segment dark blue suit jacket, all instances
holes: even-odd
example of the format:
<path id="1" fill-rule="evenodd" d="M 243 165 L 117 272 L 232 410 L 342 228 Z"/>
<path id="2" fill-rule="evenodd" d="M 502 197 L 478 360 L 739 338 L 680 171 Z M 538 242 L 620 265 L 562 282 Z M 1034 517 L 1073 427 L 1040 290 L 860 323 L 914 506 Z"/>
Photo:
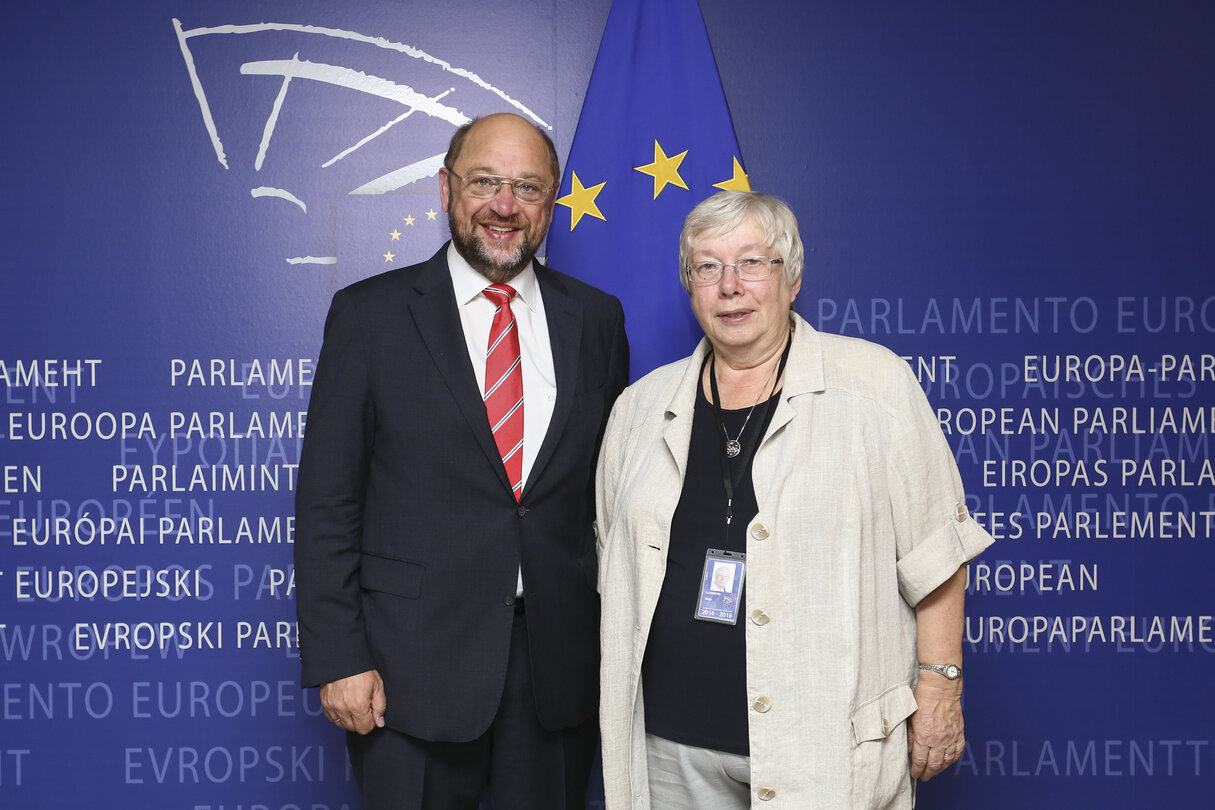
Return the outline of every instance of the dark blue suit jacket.
<path id="1" fill-rule="evenodd" d="M 556 729 L 583 722 L 596 711 L 599 646 L 593 496 L 594 465 L 608 413 L 628 378 L 628 349 L 621 306 L 614 297 L 537 264 L 555 367 L 557 395 L 550 424 L 518 504 L 513 497 L 491 431 L 465 343 L 443 247 L 430 261 L 368 278 L 334 295 L 312 392 L 297 485 L 295 557 L 300 650 L 304 685 L 315 685 L 375 668 L 385 680 L 388 726 L 415 736 L 435 741 L 467 741 L 482 735 L 496 713 L 507 667 L 517 570 L 522 566 L 535 695 L 544 727 Z"/>

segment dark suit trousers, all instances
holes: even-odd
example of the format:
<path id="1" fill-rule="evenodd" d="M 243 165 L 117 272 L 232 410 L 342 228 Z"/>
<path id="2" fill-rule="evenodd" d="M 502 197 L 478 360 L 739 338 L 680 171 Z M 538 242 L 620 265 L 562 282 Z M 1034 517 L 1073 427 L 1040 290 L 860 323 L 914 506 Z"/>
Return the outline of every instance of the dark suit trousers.
<path id="1" fill-rule="evenodd" d="M 495 810 L 585 810 L 588 779 L 596 750 L 597 724 L 595 716 L 578 726 L 551 732 L 539 725 L 533 693 L 526 622 L 522 601 L 516 610 L 505 686 L 501 703 L 489 730 L 475 741 L 459 743 L 425 741 L 387 728 L 375 730 L 366 736 L 346 735 L 353 771 L 363 793 L 365 810 L 476 810 L 487 786 Z"/>

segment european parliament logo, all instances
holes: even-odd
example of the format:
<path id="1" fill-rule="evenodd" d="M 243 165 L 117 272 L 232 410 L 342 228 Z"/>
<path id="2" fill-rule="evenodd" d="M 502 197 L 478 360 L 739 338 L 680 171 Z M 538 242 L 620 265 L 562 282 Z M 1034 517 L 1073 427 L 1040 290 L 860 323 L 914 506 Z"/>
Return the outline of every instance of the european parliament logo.
<path id="1" fill-rule="evenodd" d="M 452 131 L 476 116 L 503 110 L 519 113 L 547 130 L 552 126 L 498 77 L 485 77 L 449 58 L 400 41 L 356 30 L 297 23 L 268 22 L 187 27 L 176 17 L 172 23 L 205 136 L 203 149 L 210 149 L 226 183 L 246 185 L 248 206 L 275 206 L 277 228 L 261 229 L 291 266 L 337 265 L 340 284 L 428 257 L 447 236 L 446 217 L 441 210 L 437 178 Z M 469 48 L 456 39 L 450 48 Z"/>

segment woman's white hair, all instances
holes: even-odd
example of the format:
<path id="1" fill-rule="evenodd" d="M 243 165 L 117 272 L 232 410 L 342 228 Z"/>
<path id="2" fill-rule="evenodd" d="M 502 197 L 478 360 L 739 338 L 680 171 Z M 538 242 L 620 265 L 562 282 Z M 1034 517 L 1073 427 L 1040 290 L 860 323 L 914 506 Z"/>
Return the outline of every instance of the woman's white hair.
<path id="1" fill-rule="evenodd" d="M 690 293 L 690 282 L 688 272 L 689 260 L 694 248 L 694 243 L 703 236 L 723 235 L 739 227 L 749 218 L 754 220 L 766 235 L 765 243 L 771 254 L 769 258 L 783 258 L 783 276 L 786 287 L 791 287 L 802 274 L 804 259 L 804 250 L 796 219 L 787 204 L 778 198 L 753 191 L 722 191 L 702 201 L 687 216 L 681 233 L 679 257 L 681 283 Z"/>

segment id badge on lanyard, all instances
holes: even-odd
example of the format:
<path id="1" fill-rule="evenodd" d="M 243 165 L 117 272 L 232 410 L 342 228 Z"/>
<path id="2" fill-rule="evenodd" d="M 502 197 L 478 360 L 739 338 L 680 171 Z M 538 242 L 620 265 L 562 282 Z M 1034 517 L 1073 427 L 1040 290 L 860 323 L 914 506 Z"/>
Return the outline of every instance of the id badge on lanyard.
<path id="1" fill-rule="evenodd" d="M 706 553 L 701 586 L 694 616 L 697 620 L 736 625 L 745 579 L 745 553 L 709 548 Z"/>

